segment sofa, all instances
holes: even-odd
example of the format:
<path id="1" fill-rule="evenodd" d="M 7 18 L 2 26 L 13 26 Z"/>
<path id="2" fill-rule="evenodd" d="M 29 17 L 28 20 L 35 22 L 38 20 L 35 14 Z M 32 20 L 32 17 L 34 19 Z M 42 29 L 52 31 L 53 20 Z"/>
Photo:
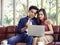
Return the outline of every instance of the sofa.
<path id="1" fill-rule="evenodd" d="M 17 30 L 17 26 L 6 26 L 8 27 L 3 26 L 1 27 L 0 28 L 0 43 L 1 45 L 1 41 L 9 38 L 18 34 L 16 30 Z M 60 45 L 60 26 L 55 25 L 54 27 L 53 25 L 53 28 L 54 34 L 52 34 L 54 38 L 54 41 L 48 44 L 49 45 Z M 19 42 L 15 44 L 13 45 L 26 45 L 26 43 L 24 42 Z"/>

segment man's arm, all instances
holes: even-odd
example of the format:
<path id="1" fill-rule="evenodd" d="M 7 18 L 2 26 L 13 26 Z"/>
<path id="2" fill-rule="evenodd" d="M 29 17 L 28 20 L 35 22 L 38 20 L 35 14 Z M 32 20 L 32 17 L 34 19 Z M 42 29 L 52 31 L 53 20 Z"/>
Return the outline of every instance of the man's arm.
<path id="1" fill-rule="evenodd" d="M 25 26 L 23 23 L 24 23 L 22 20 L 21 18 L 20 20 L 17 27 L 17 32 L 20 33 L 25 31 L 23 31 L 21 30 L 26 27 Z"/>
<path id="2" fill-rule="evenodd" d="M 28 22 L 23 22 L 23 19 L 20 19 L 20 20 L 17 27 L 17 32 L 19 33 L 24 32 L 27 28 L 29 24 Z M 25 23 L 26 23 L 26 24 L 25 25 Z"/>
<path id="3" fill-rule="evenodd" d="M 23 32 L 27 29 L 30 24 L 28 21 L 22 29 L 21 27 L 21 32 Z"/>

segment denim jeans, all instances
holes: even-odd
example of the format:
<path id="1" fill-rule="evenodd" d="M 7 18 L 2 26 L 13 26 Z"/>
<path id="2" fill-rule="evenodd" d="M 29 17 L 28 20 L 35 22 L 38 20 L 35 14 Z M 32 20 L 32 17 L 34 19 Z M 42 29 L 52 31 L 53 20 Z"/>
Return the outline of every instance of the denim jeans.
<path id="1" fill-rule="evenodd" d="M 13 45 L 18 42 L 25 41 L 26 43 L 26 45 L 32 45 L 33 36 L 29 36 L 26 34 L 19 34 L 17 35 L 12 37 L 8 39 L 8 43 L 9 45 Z"/>

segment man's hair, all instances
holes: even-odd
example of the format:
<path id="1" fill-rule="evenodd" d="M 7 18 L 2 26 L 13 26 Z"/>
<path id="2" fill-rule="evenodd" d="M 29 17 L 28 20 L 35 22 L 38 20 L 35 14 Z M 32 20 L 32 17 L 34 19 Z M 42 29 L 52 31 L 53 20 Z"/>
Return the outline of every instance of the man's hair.
<path id="1" fill-rule="evenodd" d="M 32 9 L 38 10 L 39 9 L 35 6 L 30 6 L 29 9 L 29 11 Z"/>

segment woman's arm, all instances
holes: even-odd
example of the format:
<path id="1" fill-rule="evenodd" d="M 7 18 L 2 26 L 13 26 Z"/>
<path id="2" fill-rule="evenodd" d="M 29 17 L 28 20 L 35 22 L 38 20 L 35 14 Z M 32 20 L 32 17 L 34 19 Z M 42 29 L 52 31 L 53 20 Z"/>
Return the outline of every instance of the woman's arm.
<path id="1" fill-rule="evenodd" d="M 46 20 L 47 23 L 46 24 L 48 25 L 49 31 L 46 31 L 45 34 L 53 34 L 53 32 L 52 21 L 50 19 Z"/>

